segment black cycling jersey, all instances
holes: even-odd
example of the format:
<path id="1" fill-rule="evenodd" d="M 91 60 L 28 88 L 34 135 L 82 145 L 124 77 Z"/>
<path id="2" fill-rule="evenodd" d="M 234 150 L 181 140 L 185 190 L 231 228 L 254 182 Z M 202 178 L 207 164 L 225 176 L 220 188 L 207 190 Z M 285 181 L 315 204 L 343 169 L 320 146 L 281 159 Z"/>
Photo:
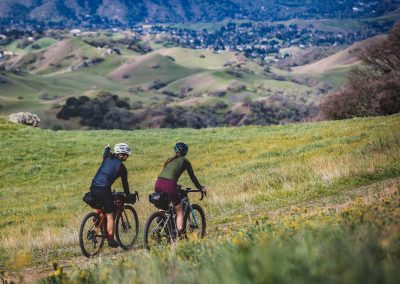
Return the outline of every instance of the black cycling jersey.
<path id="1" fill-rule="evenodd" d="M 106 147 L 104 151 L 103 157 L 103 161 L 92 181 L 92 187 L 100 188 L 111 189 L 111 186 L 118 177 L 121 177 L 123 188 L 126 195 L 130 194 L 129 187 L 127 176 L 127 170 L 122 161 L 118 159 L 115 155 L 110 155 L 110 147 Z"/>

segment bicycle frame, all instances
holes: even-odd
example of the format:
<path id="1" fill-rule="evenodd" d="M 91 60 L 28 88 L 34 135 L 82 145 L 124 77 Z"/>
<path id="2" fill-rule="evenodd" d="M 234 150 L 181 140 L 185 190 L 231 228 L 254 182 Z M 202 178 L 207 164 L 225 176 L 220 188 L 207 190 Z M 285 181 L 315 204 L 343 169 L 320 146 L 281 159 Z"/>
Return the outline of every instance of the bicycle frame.
<path id="1" fill-rule="evenodd" d="M 188 193 L 192 193 L 197 192 L 201 194 L 200 202 L 207 193 L 200 189 L 193 190 L 190 188 L 184 188 L 178 186 L 179 193 L 183 208 L 183 224 L 184 226 L 182 232 L 178 231 L 176 219 L 176 213 L 173 205 L 170 201 L 168 208 L 165 210 L 162 203 L 153 202 L 150 199 L 150 202 L 154 203 L 157 208 L 162 209 L 157 212 L 152 213 L 147 220 L 144 231 L 144 245 L 146 249 L 150 249 L 151 246 L 156 245 L 160 245 L 166 242 L 170 244 L 177 242 L 188 237 L 187 233 L 194 234 L 203 238 L 205 234 L 206 224 L 205 215 L 203 210 L 199 205 L 190 203 Z"/>
<path id="2" fill-rule="evenodd" d="M 190 211 L 188 212 L 190 212 L 194 220 L 195 224 L 197 227 L 199 226 L 198 221 L 196 217 L 193 209 L 191 205 L 188 197 L 184 197 L 182 200 L 182 202 L 184 206 L 183 212 L 183 216 L 185 216 L 186 213 L 189 209 Z"/>
<path id="3" fill-rule="evenodd" d="M 174 231 L 177 235 L 178 230 L 176 222 L 176 216 L 173 205 L 171 203 L 169 207 L 164 213 L 166 217 L 166 221 L 164 225 L 163 223 L 162 231 L 164 231 L 167 226 L 168 230 L 168 233 L 170 241 L 174 241 L 174 235 L 170 233 Z M 190 210 L 192 216 L 197 227 L 199 226 L 198 221 L 194 213 L 194 211 L 191 205 L 188 197 L 184 197 L 183 199 L 182 197 L 182 203 L 184 207 L 183 212 L 183 216 L 185 215 L 188 210 Z M 160 224 L 159 224 L 154 228 L 153 232 L 157 230 L 158 229 Z"/>
<path id="4" fill-rule="evenodd" d="M 114 202 L 115 208 L 114 215 L 113 217 L 115 222 L 116 216 L 117 216 L 119 212 L 123 212 L 123 214 L 121 214 L 122 222 L 126 222 L 129 228 L 131 227 L 131 224 L 129 222 L 124 206 L 124 202 L 123 202 L 117 198 Z M 107 223 L 106 222 L 107 218 L 106 219 L 106 214 L 102 209 L 98 209 L 96 212 L 100 217 L 101 218 L 99 224 L 95 226 L 98 228 L 101 228 L 102 225 Z M 106 229 L 107 232 L 107 226 L 105 229 Z M 125 221 L 124 219 L 125 217 Z"/>

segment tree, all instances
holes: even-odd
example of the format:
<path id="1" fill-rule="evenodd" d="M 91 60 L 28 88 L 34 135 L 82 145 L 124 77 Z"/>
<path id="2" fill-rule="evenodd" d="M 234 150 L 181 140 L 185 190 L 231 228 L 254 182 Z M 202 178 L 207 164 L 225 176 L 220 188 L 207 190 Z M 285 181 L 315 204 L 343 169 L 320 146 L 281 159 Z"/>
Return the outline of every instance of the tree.
<path id="1" fill-rule="evenodd" d="M 322 117 L 328 119 L 342 119 L 356 117 L 384 115 L 388 115 L 400 112 L 400 22 L 392 30 L 389 34 L 388 38 L 383 40 L 375 40 L 365 47 L 360 56 L 360 58 L 364 64 L 362 67 L 358 67 L 351 70 L 348 76 L 348 81 L 344 89 L 338 92 L 328 95 L 323 101 L 320 106 Z"/>

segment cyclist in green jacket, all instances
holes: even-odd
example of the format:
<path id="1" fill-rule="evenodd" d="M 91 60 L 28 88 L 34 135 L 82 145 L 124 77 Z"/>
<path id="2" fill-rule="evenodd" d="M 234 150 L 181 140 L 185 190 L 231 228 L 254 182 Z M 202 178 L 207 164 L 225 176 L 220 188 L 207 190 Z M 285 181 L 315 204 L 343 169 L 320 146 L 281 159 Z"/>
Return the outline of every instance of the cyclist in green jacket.
<path id="1" fill-rule="evenodd" d="M 162 171 L 159 175 L 155 185 L 155 192 L 163 192 L 167 194 L 169 199 L 173 204 L 175 208 L 177 216 L 177 227 L 179 235 L 183 234 L 182 233 L 183 221 L 183 206 L 182 206 L 177 187 L 177 182 L 182 173 L 186 170 L 197 189 L 200 189 L 206 192 L 206 188 L 200 184 L 195 175 L 192 168 L 191 164 L 185 157 L 188 151 L 188 145 L 182 142 L 178 142 L 174 148 L 175 152 L 175 156 L 168 159 L 164 162 Z"/>

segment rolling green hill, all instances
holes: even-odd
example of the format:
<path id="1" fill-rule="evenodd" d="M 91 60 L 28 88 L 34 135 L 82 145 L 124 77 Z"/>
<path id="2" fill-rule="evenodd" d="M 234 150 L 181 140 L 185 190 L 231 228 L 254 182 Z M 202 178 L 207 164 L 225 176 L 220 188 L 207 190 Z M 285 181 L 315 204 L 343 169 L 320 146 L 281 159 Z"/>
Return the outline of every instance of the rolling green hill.
<path id="1" fill-rule="evenodd" d="M 5 56 L 0 65 L 0 115 L 5 116 L 15 112 L 24 111 L 36 112 L 42 119 L 42 128 L 80 129 L 94 126 L 82 123 L 82 119 L 60 119 L 57 115 L 69 98 L 86 96 L 94 100 L 99 93 L 106 92 L 117 95 L 128 102 L 131 107 L 130 111 L 136 118 L 135 123 L 120 128 L 129 129 L 167 127 L 207 127 L 212 126 L 285 123 L 308 120 L 317 117 L 319 103 L 326 93 L 333 92 L 345 84 L 347 74 L 351 68 L 359 63 L 358 56 L 363 48 L 372 40 L 379 40 L 385 36 L 380 36 L 361 42 L 342 50 L 338 46 L 335 53 L 320 60 L 315 59 L 334 51 L 329 48 L 323 50 L 301 47 L 283 48 L 278 56 L 292 55 L 290 61 L 280 60 L 281 64 L 269 65 L 247 58 L 240 52 L 219 52 L 203 49 L 172 47 L 168 38 L 150 35 L 144 36 L 139 40 L 126 31 L 112 32 L 100 30 L 94 32 L 85 32 L 78 36 L 73 36 L 67 31 L 60 32 L 58 40 L 46 36 L 37 40 L 26 38 L 13 41 L 6 46 L 6 50 L 15 52 L 15 56 Z M 334 26 L 334 21 L 306 21 L 302 24 Z M 20 41 L 29 41 L 29 45 L 22 49 Z M 186 125 L 179 124 L 179 120 L 192 120 Z M 167 113 L 177 113 L 176 117 L 168 117 Z"/>
<path id="2" fill-rule="evenodd" d="M 149 282 L 199 282 L 203 277 L 212 282 L 232 283 L 278 281 L 291 280 L 301 282 L 338 280 L 358 282 L 372 276 L 378 283 L 380 279 L 396 284 L 399 265 L 399 210 L 398 206 L 400 166 L 400 115 L 385 117 L 267 127 L 261 127 L 120 131 L 53 131 L 19 126 L 0 120 L 0 144 L 4 155 L 0 162 L 2 170 L 0 174 L 0 266 L 7 271 L 19 271 L 26 277 L 43 278 L 49 273 L 47 263 L 53 259 L 67 266 L 65 273 L 57 272 L 54 277 L 62 277 L 90 283 L 139 280 Z M 184 242 L 175 247 L 147 252 L 140 249 L 130 252 L 116 254 L 106 249 L 102 257 L 88 262 L 82 258 L 78 244 L 78 229 L 81 218 L 90 210 L 81 200 L 100 162 L 104 145 L 125 141 L 133 147 L 133 156 L 126 162 L 131 189 L 140 191 L 141 201 L 134 205 L 139 214 L 141 229 L 150 212 L 156 210 L 146 201 L 163 161 L 172 154 L 172 145 L 180 139 L 191 145 L 188 156 L 200 181 L 208 187 L 209 196 L 201 205 L 205 207 L 208 220 L 208 237 L 206 241 L 195 240 Z M 191 186 L 185 173 L 180 183 Z M 118 181 L 115 189 L 122 189 Z M 18 277 L 12 272 L 8 277 Z"/>
<path id="3" fill-rule="evenodd" d="M 231 52 L 217 53 L 207 50 L 201 50 L 159 46 L 152 51 L 142 55 L 125 44 L 118 42 L 124 34 L 114 33 L 109 34 L 100 32 L 95 38 L 89 36 L 75 37 L 63 35 L 64 39 L 56 41 L 48 38 L 43 38 L 22 49 L 18 49 L 15 41 L 6 47 L 17 54 L 2 63 L 6 70 L 0 71 L 0 115 L 7 115 L 20 111 L 29 111 L 37 113 L 44 121 L 43 126 L 49 128 L 59 124 L 66 129 L 81 128 L 76 121 L 56 119 L 57 107 L 64 104 L 69 97 L 87 96 L 92 98 L 102 91 L 110 92 L 128 100 L 132 104 L 136 103 L 142 107 L 134 112 L 141 118 L 140 112 L 151 110 L 154 105 L 161 104 L 173 108 L 181 106 L 193 112 L 194 107 L 208 108 L 218 104 L 224 108 L 224 112 L 241 110 L 240 106 L 245 100 L 264 101 L 271 97 L 296 97 L 303 101 L 314 102 L 318 97 L 318 88 L 294 79 L 296 75 L 274 68 L 267 72 L 263 67 L 239 54 Z M 159 123 L 154 124 L 146 119 L 136 125 L 159 127 Z M 333 80 L 329 77 L 324 77 L 317 82 L 325 79 L 328 83 Z M 104 47 L 96 47 L 99 41 Z M 303 80 L 305 73 L 298 76 Z M 35 43 L 36 49 L 31 48 Z M 344 72 L 340 76 L 344 77 Z"/>

